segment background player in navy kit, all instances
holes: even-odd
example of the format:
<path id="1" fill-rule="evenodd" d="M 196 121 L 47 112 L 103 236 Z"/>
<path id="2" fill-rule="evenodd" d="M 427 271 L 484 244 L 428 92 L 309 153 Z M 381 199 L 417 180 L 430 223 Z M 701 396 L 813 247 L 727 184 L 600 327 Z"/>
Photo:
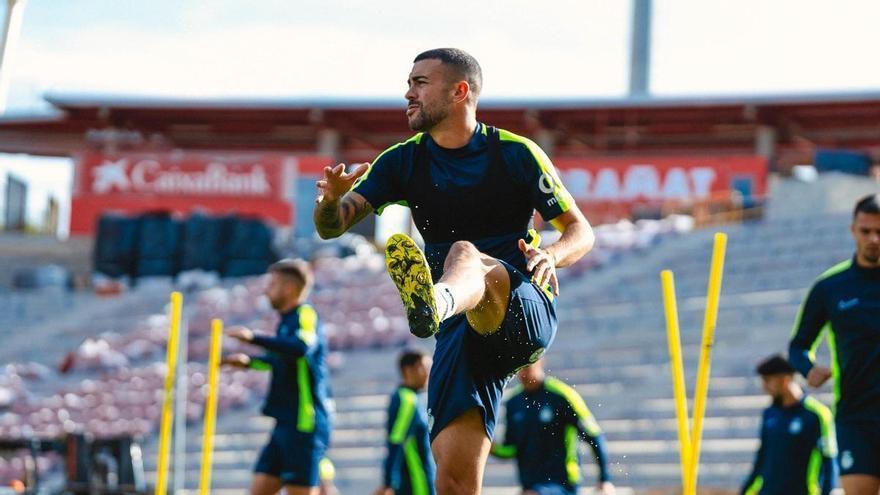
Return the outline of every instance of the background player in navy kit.
<path id="1" fill-rule="evenodd" d="M 282 260 L 269 267 L 269 281 L 265 292 L 272 306 L 281 316 L 275 336 L 260 335 L 245 327 L 231 327 L 228 333 L 230 337 L 265 348 L 267 353 L 257 358 L 242 354 L 231 354 L 223 359 L 224 364 L 272 372 L 270 387 L 263 409 L 264 414 L 277 420 L 269 441 L 258 458 L 250 494 L 265 495 L 278 493 L 283 486 L 288 495 L 318 495 L 320 464 L 329 442 L 330 428 L 328 412 L 328 375 L 325 363 L 326 339 L 314 308 L 305 303 L 312 285 L 313 276 L 308 264 L 300 260 Z"/>
<path id="2" fill-rule="evenodd" d="M 752 472 L 744 484 L 741 494 L 748 495 L 828 495 L 837 483 L 837 471 L 835 462 L 836 444 L 832 415 L 830 410 L 813 397 L 806 396 L 793 377 L 795 370 L 782 356 L 776 355 L 764 360 L 757 368 L 757 373 L 761 376 L 764 390 L 772 397 L 774 403 L 763 412 L 761 430 L 761 444 L 757 454 Z"/>
<path id="3" fill-rule="evenodd" d="M 521 385 L 516 388 L 506 404 L 506 429 L 504 442 L 493 445 L 492 454 L 500 458 L 516 458 L 523 495 L 575 495 L 581 478 L 579 439 L 589 444 L 593 452 L 599 471 L 598 494 L 611 495 L 615 493 L 608 469 L 608 459 L 601 429 L 579 394 L 560 380 L 545 375 L 542 359 L 519 371 L 518 375 Z"/>
<path id="4" fill-rule="evenodd" d="M 880 489 L 880 195 L 874 194 L 860 199 L 855 206 L 851 230 L 857 247 L 854 257 L 833 267 L 820 276 L 811 289 L 799 312 L 789 350 L 790 363 L 808 379 L 809 386 L 818 387 L 834 376 L 835 410 L 841 482 L 847 495 L 876 495 Z M 826 327 L 831 357 L 831 369 L 813 363 L 813 353 L 821 333 Z"/>
<path id="5" fill-rule="evenodd" d="M 557 267 L 570 265 L 592 249 L 593 231 L 561 183 L 545 153 L 532 141 L 476 121 L 476 109 L 483 78 L 477 60 L 459 49 L 436 49 L 417 55 L 408 82 L 406 114 L 410 128 L 422 133 L 381 153 L 371 166 L 360 163 L 347 173 L 343 164 L 327 169 L 317 185 L 319 190 L 314 217 L 318 233 L 325 238 L 338 236 L 372 211 L 380 212 L 388 203 L 407 203 L 416 225 L 426 242 L 424 255 L 406 236 L 392 236 L 386 248 L 386 262 L 392 279 L 398 285 L 412 332 L 421 337 L 436 335 L 437 341 L 428 392 L 432 447 L 437 465 L 437 491 L 446 494 L 478 494 L 504 385 L 515 370 L 537 359 L 552 342 L 556 329 Z M 550 246 L 540 248 L 528 229 L 535 209 L 563 233 L 560 239 Z"/>
<path id="6" fill-rule="evenodd" d="M 398 361 L 402 382 L 390 399 L 387 423 L 387 455 L 383 468 L 383 485 L 376 491 L 376 495 L 434 495 L 435 463 L 431 454 L 426 410 L 418 394 L 426 388 L 432 359 L 422 350 L 407 350 L 402 353 Z"/>

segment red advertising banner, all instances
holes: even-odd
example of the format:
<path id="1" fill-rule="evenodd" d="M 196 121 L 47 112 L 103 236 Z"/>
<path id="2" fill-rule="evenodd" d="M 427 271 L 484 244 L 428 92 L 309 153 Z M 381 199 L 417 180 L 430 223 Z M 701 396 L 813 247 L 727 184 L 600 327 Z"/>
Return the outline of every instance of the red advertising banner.
<path id="1" fill-rule="evenodd" d="M 111 155 L 98 153 L 83 153 L 77 160 L 71 223 L 71 234 L 92 234 L 101 212 L 112 211 L 135 214 L 148 211 L 163 210 L 185 214 L 197 209 L 217 214 L 234 213 L 256 216 L 279 225 L 290 225 L 293 217 L 293 207 L 296 191 L 295 181 L 300 167 L 311 169 L 328 164 L 332 160 L 321 156 L 300 156 L 252 153 L 219 153 L 170 152 L 166 153 L 123 153 Z"/>
<path id="2" fill-rule="evenodd" d="M 728 199 L 735 195 L 745 200 L 760 199 L 766 194 L 767 164 L 765 159 L 754 156 L 671 156 L 667 157 L 634 157 L 558 158 L 553 160 L 566 187 L 578 204 L 587 211 L 597 213 L 606 220 L 631 214 L 635 207 L 670 204 L 685 204 L 716 199 Z"/>

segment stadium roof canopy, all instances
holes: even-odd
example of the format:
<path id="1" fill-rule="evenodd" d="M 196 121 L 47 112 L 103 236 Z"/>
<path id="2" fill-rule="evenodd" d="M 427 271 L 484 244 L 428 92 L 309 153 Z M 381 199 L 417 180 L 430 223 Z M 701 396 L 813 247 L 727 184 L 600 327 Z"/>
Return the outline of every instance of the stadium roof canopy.
<path id="1" fill-rule="evenodd" d="M 784 165 L 809 162 L 816 148 L 842 148 L 862 150 L 880 160 L 880 92 L 854 92 L 752 96 L 658 97 L 606 99 L 486 99 L 480 103 L 480 120 L 532 137 L 557 156 L 706 153 L 762 154 Z M 370 159 L 376 152 L 412 134 L 405 123 L 403 98 L 386 98 L 214 99 L 74 94 L 55 94 L 45 97 L 54 110 L 46 115 L 0 117 L 0 152 L 63 156 L 85 149 L 108 147 L 116 149 L 240 149 L 330 153 L 346 160 Z"/>

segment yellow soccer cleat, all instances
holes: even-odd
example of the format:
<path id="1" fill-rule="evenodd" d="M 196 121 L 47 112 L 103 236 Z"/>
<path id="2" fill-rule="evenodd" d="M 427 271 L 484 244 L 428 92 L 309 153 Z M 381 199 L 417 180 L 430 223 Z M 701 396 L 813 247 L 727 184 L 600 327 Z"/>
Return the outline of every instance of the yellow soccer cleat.
<path id="1" fill-rule="evenodd" d="M 411 333 L 420 338 L 426 338 L 435 335 L 439 330 L 440 321 L 437 310 L 431 273 L 424 254 L 410 237 L 404 234 L 393 234 L 386 243 L 385 259 L 387 272 L 398 289 L 408 320 Z"/>

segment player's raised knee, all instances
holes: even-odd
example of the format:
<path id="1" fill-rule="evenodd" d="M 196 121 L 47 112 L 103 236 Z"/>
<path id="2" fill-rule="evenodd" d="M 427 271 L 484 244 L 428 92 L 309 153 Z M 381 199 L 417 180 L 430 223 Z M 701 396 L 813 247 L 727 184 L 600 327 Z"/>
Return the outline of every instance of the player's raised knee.
<path id="1" fill-rule="evenodd" d="M 450 248 L 448 257 L 457 256 L 471 256 L 478 257 L 480 256 L 480 252 L 473 243 L 463 240 L 455 241 Z"/>

